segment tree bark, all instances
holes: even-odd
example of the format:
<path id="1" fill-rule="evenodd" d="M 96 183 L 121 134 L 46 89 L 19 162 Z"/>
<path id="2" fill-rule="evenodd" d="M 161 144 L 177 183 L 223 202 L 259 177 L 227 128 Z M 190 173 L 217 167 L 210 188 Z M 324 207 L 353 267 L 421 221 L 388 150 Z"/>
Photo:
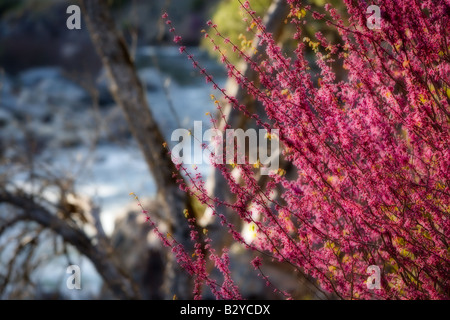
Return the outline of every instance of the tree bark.
<path id="1" fill-rule="evenodd" d="M 123 38 L 116 29 L 106 1 L 94 0 L 81 0 L 82 6 L 93 43 L 109 76 L 110 84 L 110 90 L 115 100 L 122 109 L 126 117 L 129 127 L 143 154 L 156 183 L 158 190 L 158 198 L 164 206 L 163 211 L 171 229 L 171 233 L 178 242 L 188 249 L 191 244 L 189 238 L 189 229 L 183 213 L 184 208 L 190 209 L 190 200 L 186 193 L 181 190 L 172 176 L 172 172 L 178 172 L 170 157 L 163 146 L 165 140 L 150 110 L 143 87 L 139 79 L 125 42 Z M 191 298 L 191 280 L 187 273 L 180 269 L 173 256 L 169 252 L 166 284 L 167 298 L 171 298 L 175 294 L 181 299 Z"/>
<path id="2" fill-rule="evenodd" d="M 94 265 L 106 284 L 112 291 L 115 296 L 120 299 L 139 299 L 140 297 L 136 287 L 128 275 L 127 276 L 113 260 L 110 253 L 113 250 L 109 247 L 94 245 L 84 232 L 78 228 L 75 224 L 70 224 L 68 220 L 64 220 L 53 214 L 49 210 L 35 202 L 32 197 L 22 194 L 14 194 L 0 189 L 0 203 L 8 203 L 19 208 L 23 209 L 23 214 L 16 218 L 20 219 L 34 221 L 44 227 L 52 230 L 63 238 L 65 242 L 69 243 L 75 247 L 78 251 L 89 259 Z"/>

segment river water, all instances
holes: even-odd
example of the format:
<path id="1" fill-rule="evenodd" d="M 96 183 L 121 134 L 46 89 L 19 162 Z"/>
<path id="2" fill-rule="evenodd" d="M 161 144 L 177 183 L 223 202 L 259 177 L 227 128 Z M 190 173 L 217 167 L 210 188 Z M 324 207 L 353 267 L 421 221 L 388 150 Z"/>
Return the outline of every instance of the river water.
<path id="1" fill-rule="evenodd" d="M 30 69 L 13 78 L 3 78 L 0 105 L 0 137 L 5 141 L 9 139 L 12 144 L 23 142 L 26 138 L 22 129 L 33 135 L 43 145 L 35 160 L 55 172 L 68 176 L 74 177 L 77 194 L 93 200 L 101 209 L 101 219 L 106 233 L 111 234 L 114 228 L 115 219 L 136 203 L 129 193 L 134 192 L 142 198 L 151 198 L 155 193 L 155 185 L 147 166 L 139 149 L 129 134 L 119 108 L 107 98 L 102 107 L 94 113 L 87 92 L 64 75 L 61 70 L 53 67 Z M 136 59 L 139 75 L 146 88 L 150 109 L 159 124 L 168 143 L 174 145 L 170 140 L 171 132 L 178 128 L 192 129 L 195 121 L 203 121 L 203 130 L 210 128 L 210 121 L 205 112 L 214 112 L 215 107 L 209 95 L 217 94 L 193 68 L 191 62 L 174 47 L 142 47 L 137 50 Z M 59 286 L 68 297 L 75 299 L 97 294 L 101 286 L 101 280 L 92 265 L 85 259 L 81 261 L 85 286 L 83 292 L 63 290 L 65 286 L 65 269 L 60 266 L 68 266 L 64 259 L 56 259 L 40 269 L 35 276 L 44 288 L 52 289 Z M 199 62 L 213 74 L 217 82 L 223 85 L 226 79 L 224 69 L 197 48 L 187 48 L 197 57 Z M 26 173 L 20 171 L 15 177 L 16 182 L 31 190 Z M 209 165 L 205 163 L 198 167 L 205 177 L 209 174 Z M 14 148 L 4 148 L 3 157 L 9 158 L 14 152 Z M 100 138 L 92 148 L 92 138 L 100 128 Z M 52 200 L 58 196 L 50 191 L 45 196 Z M 17 114 L 21 115 L 17 121 Z"/>

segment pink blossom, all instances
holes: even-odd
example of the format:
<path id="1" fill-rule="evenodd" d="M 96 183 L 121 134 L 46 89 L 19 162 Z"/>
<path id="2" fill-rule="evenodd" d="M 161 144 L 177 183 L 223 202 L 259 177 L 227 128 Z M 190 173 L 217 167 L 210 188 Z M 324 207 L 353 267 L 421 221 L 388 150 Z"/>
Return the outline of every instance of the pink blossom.
<path id="1" fill-rule="evenodd" d="M 279 128 L 284 160 L 292 167 L 289 176 L 280 171 L 269 176 L 263 187 L 254 168 L 251 164 L 239 164 L 240 180 L 236 181 L 229 164 L 211 163 L 226 181 L 236 200 L 229 202 L 209 196 L 200 173 L 177 163 L 177 168 L 188 178 L 188 185 L 180 181 L 180 187 L 213 211 L 234 240 L 251 250 L 267 253 L 276 261 L 288 263 L 314 279 L 323 290 L 329 291 L 344 299 L 448 299 L 450 290 L 449 274 L 450 256 L 448 250 L 450 231 L 448 219 L 450 167 L 450 147 L 449 98 L 450 68 L 448 50 L 450 24 L 445 1 L 424 1 L 415 4 L 405 0 L 386 0 L 379 2 L 383 16 L 382 29 L 376 30 L 367 29 L 366 3 L 362 1 L 344 1 L 349 18 L 345 21 L 331 4 L 325 4 L 326 14 L 313 12 L 313 18 L 325 21 L 338 34 L 338 41 L 330 41 L 320 31 L 306 39 L 297 19 L 289 19 L 296 31 L 294 37 L 299 43 L 293 52 L 286 54 L 257 17 L 249 17 L 256 25 L 261 55 L 250 56 L 217 30 L 217 35 L 257 74 L 257 79 L 249 79 L 234 66 L 213 38 L 208 38 L 224 64 L 230 78 L 263 107 L 264 116 L 252 111 L 221 87 L 194 56 L 187 54 L 193 65 L 236 111 L 253 120 L 260 128 Z M 166 244 L 173 247 L 181 265 L 197 276 L 194 290 L 198 298 L 200 285 L 207 284 L 216 297 L 229 298 L 241 297 L 230 273 L 228 252 L 219 257 L 210 246 L 205 247 L 216 267 L 223 275 L 224 282 L 220 285 L 210 277 L 204 266 L 206 258 L 199 253 L 194 260 L 183 248 L 165 239 Z M 217 213 L 218 206 L 234 212 L 243 221 L 255 223 L 262 236 L 250 244 L 246 243 L 241 233 L 225 214 Z M 372 264 L 383 266 L 383 290 L 370 291 L 365 284 L 367 267 Z M 291 7 L 291 16 L 310 7 L 302 7 L 299 1 L 287 0 Z M 217 104 L 218 120 L 223 119 L 229 129 L 221 104 Z M 258 207 L 260 219 L 253 222 L 251 207 Z M 261 259 L 257 257 L 250 261 L 254 268 L 260 268 Z M 248 15 L 254 15 L 247 1 L 242 4 Z M 262 281 L 273 287 L 270 280 L 261 272 Z M 314 62 L 310 62 L 310 52 L 314 52 Z M 217 27 L 209 20 L 208 27 Z M 346 74 L 337 74 L 340 67 Z"/>
<path id="2" fill-rule="evenodd" d="M 181 42 L 182 39 L 181 36 L 176 35 L 174 38 L 174 42 L 177 43 Z"/>
<path id="3" fill-rule="evenodd" d="M 262 262 L 261 258 L 259 257 L 255 257 L 251 262 L 253 267 L 256 269 L 257 269 L 261 266 Z"/>

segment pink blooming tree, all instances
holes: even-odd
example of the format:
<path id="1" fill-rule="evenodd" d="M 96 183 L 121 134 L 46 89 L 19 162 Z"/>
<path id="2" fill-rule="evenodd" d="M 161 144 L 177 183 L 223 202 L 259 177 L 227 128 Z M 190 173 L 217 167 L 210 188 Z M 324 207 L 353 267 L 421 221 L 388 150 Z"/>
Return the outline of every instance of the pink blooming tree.
<path id="1" fill-rule="evenodd" d="M 296 30 L 292 37 L 297 46 L 294 52 L 284 53 L 251 7 L 249 1 L 242 2 L 249 28 L 255 32 L 259 54 L 241 48 L 220 33 L 220 26 L 208 22 L 211 31 L 224 40 L 219 43 L 206 33 L 221 56 L 230 76 L 256 100 L 264 106 L 264 119 L 228 94 L 182 45 L 179 50 L 193 61 L 193 65 L 224 95 L 222 101 L 231 104 L 266 130 L 279 129 L 279 136 L 268 136 L 281 142 L 283 159 L 294 167 L 294 176 L 286 175 L 283 169 L 273 172 L 263 188 L 258 182 L 258 166 L 247 164 L 213 164 L 223 174 L 237 200 L 231 203 L 209 196 L 201 176 L 179 163 L 178 167 L 188 178 L 189 184 L 180 186 L 211 209 L 236 240 L 249 249 L 259 252 L 252 265 L 262 271 L 260 256 L 266 255 L 277 261 L 288 263 L 300 272 L 316 279 L 321 289 L 331 292 L 344 299 L 450 299 L 450 192 L 450 151 L 449 147 L 450 107 L 450 2 L 429 0 L 418 1 L 400 0 L 367 1 L 344 0 L 348 16 L 345 20 L 329 3 L 320 11 L 295 0 L 286 0 L 291 9 L 286 21 Z M 195 226 L 195 219 L 186 211 L 196 249 L 192 255 L 169 235 L 159 235 L 165 244 L 172 247 L 181 265 L 195 277 L 195 298 L 201 298 L 201 287 L 206 283 L 218 298 L 240 298 L 239 289 L 231 280 L 226 249 L 220 256 L 211 246 L 207 233 L 201 237 Z M 218 206 L 230 207 L 243 221 L 255 223 L 256 240 L 248 244 L 227 216 L 216 211 Z M 306 18 L 325 21 L 339 35 L 339 39 L 332 42 L 318 30 L 314 40 L 303 36 Z M 228 48 L 237 53 L 258 75 L 257 81 L 247 78 L 237 67 L 230 63 L 224 51 Z M 381 268 L 381 289 L 369 289 L 366 283 L 369 276 L 367 269 L 371 264 Z M 367 8 L 370 4 L 378 5 L 381 13 L 381 28 L 369 28 Z M 212 260 L 224 276 L 221 283 L 211 277 L 206 268 L 206 260 Z M 177 43 L 182 41 L 165 13 L 164 16 Z M 216 101 L 219 115 L 223 114 L 222 102 Z M 315 55 L 312 63 L 306 57 L 311 51 Z M 219 122 L 212 118 L 213 127 Z"/>

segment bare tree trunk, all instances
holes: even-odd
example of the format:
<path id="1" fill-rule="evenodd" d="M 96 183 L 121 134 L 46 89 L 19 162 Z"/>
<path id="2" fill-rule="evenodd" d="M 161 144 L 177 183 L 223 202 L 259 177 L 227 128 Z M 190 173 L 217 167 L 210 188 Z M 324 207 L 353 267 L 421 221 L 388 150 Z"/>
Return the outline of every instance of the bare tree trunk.
<path id="1" fill-rule="evenodd" d="M 23 214 L 14 218 L 20 220 L 27 220 L 34 221 L 44 227 L 52 230 L 63 238 L 65 242 L 69 243 L 75 247 L 79 252 L 87 257 L 94 265 L 106 284 L 117 298 L 124 299 L 139 299 L 140 297 L 136 287 L 128 275 L 124 273 L 112 258 L 111 254 L 112 250 L 109 246 L 94 245 L 84 232 L 78 228 L 75 224 L 63 219 L 52 213 L 45 208 L 34 201 L 32 197 L 18 193 L 14 194 L 0 189 L 0 203 L 8 203 L 19 208 L 23 209 Z"/>
<path id="2" fill-rule="evenodd" d="M 158 198 L 164 206 L 163 211 L 171 229 L 171 233 L 177 241 L 187 248 L 191 245 L 189 238 L 189 229 L 183 214 L 185 208 L 190 209 L 189 197 L 181 190 L 171 174 L 178 171 L 163 146 L 164 138 L 150 110 L 142 84 L 139 80 L 133 63 L 124 40 L 116 29 L 106 1 L 96 0 L 81 0 L 82 6 L 93 43 L 109 76 L 110 88 L 115 100 L 124 112 L 131 131 L 138 143 L 158 187 Z M 181 299 L 190 298 L 191 281 L 186 272 L 182 271 L 174 259 L 173 255 L 169 253 L 169 260 L 166 279 L 167 298 L 172 297 L 174 293 Z"/>

